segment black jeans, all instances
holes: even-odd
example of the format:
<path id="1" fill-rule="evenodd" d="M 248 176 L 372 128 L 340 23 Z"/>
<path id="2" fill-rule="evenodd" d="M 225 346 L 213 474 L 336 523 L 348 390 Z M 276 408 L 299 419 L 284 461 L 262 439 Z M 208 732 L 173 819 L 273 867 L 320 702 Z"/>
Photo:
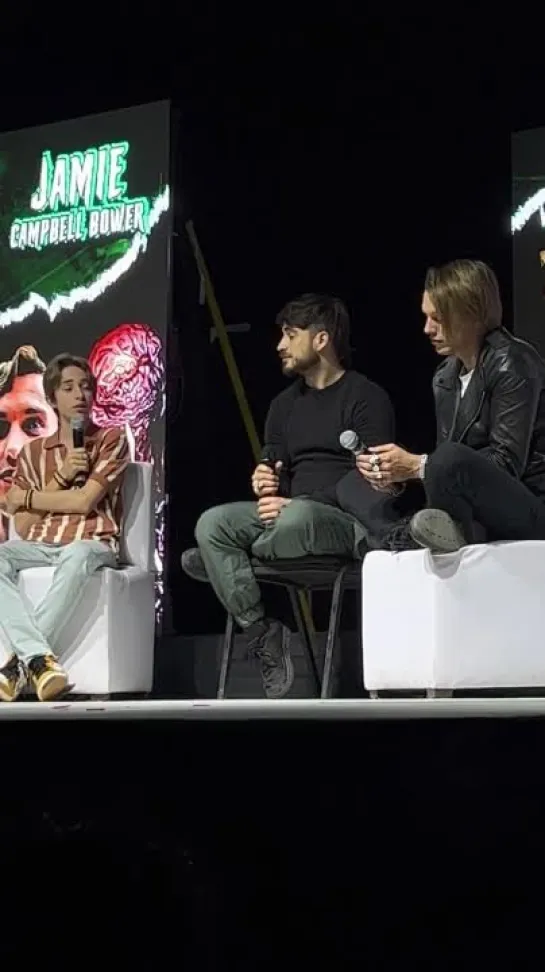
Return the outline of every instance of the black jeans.
<path id="1" fill-rule="evenodd" d="M 441 445 L 430 455 L 426 467 L 424 483 L 428 507 L 443 510 L 461 525 L 467 542 L 500 541 L 545 540 L 545 499 L 538 498 L 522 483 L 511 476 L 480 453 L 460 443 L 446 442 Z"/>
<path id="2" fill-rule="evenodd" d="M 381 548 L 386 537 L 405 515 L 415 512 L 423 504 L 423 500 L 421 484 L 409 484 L 409 488 L 397 497 L 374 489 L 355 468 L 337 484 L 337 502 L 340 509 L 354 517 L 365 529 L 367 538 L 364 547 L 373 549 Z M 360 552 L 364 552 L 364 548 L 360 548 Z"/>
<path id="3" fill-rule="evenodd" d="M 463 444 L 447 442 L 439 446 L 430 456 L 427 463 L 424 482 L 426 507 L 444 510 L 460 524 L 468 543 L 488 541 L 545 540 L 545 501 L 537 497 L 524 485 L 497 466 L 488 458 Z M 337 497 L 340 508 L 349 513 L 365 527 L 368 535 L 368 548 L 380 547 L 390 531 L 406 516 L 423 507 L 423 498 L 417 484 L 408 484 L 408 488 L 401 497 L 393 498 L 373 489 L 355 469 L 340 482 L 337 488 Z"/>

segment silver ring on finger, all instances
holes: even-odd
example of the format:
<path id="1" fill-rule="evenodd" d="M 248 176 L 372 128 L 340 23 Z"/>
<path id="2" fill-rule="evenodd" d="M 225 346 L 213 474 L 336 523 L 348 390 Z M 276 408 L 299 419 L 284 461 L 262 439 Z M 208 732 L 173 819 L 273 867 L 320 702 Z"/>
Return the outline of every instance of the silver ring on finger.
<path id="1" fill-rule="evenodd" d="M 383 478 L 383 474 L 380 470 L 376 472 L 376 476 L 377 480 L 381 481 Z"/>

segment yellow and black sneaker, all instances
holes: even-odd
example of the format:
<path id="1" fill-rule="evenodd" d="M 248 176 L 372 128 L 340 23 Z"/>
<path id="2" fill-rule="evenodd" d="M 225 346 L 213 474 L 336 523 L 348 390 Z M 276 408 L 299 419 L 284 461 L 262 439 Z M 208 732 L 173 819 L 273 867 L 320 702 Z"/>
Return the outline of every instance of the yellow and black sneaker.
<path id="1" fill-rule="evenodd" d="M 68 676 L 53 654 L 34 656 L 28 663 L 28 667 L 32 683 L 39 701 L 52 701 L 64 693 L 69 687 Z"/>
<path id="2" fill-rule="evenodd" d="M 23 663 L 18 659 L 16 655 L 12 655 L 8 661 L 0 671 L 0 700 L 4 702 L 12 702 L 16 700 L 27 685 L 27 672 Z"/>

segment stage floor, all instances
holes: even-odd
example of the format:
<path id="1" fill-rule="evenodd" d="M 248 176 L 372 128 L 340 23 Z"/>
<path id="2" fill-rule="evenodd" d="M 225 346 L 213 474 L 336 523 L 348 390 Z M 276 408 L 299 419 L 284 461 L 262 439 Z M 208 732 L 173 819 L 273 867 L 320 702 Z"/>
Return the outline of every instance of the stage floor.
<path id="1" fill-rule="evenodd" d="M 0 704 L 0 720 L 38 721 L 49 720 L 197 720 L 221 721 L 250 720 L 363 720 L 491 718 L 540 718 L 545 716 L 545 697 L 518 698 L 424 699 L 332 700 L 284 700 L 280 701 L 244 700 L 147 701 L 63 702 L 50 703 L 20 702 L 13 704 Z"/>

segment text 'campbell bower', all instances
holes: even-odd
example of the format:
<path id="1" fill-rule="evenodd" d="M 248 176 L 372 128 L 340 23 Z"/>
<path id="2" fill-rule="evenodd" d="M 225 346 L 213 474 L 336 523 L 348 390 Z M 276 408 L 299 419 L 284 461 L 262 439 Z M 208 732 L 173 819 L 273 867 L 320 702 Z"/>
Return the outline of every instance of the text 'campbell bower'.
<path id="1" fill-rule="evenodd" d="M 127 177 L 129 142 L 118 142 L 54 157 L 50 151 L 44 151 L 41 158 L 39 184 L 30 197 L 30 215 L 13 220 L 10 230 L 10 248 L 18 250 L 32 249 L 39 250 L 47 246 L 83 241 L 116 235 L 131 236 L 137 233 L 147 235 L 149 231 L 150 200 L 145 197 L 129 199 Z"/>

